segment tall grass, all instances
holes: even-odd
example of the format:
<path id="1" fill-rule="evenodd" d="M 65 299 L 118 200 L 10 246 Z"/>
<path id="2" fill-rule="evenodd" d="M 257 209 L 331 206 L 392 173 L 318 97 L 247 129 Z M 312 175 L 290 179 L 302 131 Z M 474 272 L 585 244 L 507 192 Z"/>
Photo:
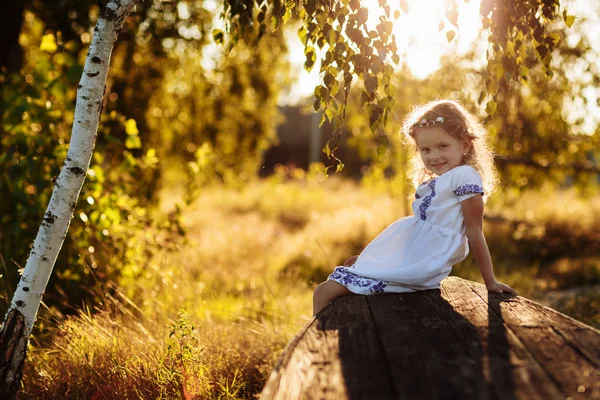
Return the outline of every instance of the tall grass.
<path id="1" fill-rule="evenodd" d="M 184 221 L 188 228 L 188 242 L 179 243 L 177 252 L 165 252 L 142 267 L 139 276 L 123 282 L 92 311 L 85 307 L 78 315 L 56 322 L 43 321 L 49 328 L 47 337 L 33 338 L 25 370 L 22 398 L 125 399 L 161 398 L 166 399 L 255 398 L 283 347 L 310 318 L 312 289 L 349 255 L 356 254 L 387 225 L 402 216 L 403 200 L 337 179 L 320 182 L 305 176 L 286 182 L 281 175 L 237 189 L 207 188 L 192 206 L 184 211 Z M 510 199 L 492 199 L 488 208 L 492 214 L 507 216 L 518 222 L 493 222 L 486 224 L 486 233 L 495 260 L 496 276 L 529 297 L 542 300 L 544 293 L 570 285 L 600 283 L 598 260 L 589 255 L 584 257 L 578 248 L 569 254 L 569 245 L 586 243 L 587 237 L 597 237 L 600 213 L 590 214 L 586 203 L 572 195 L 568 212 L 550 205 L 557 204 L 549 194 L 524 195 L 521 202 L 510 203 Z M 552 236 L 561 251 L 545 243 L 554 253 L 536 255 L 535 241 L 543 242 L 552 225 L 569 229 L 565 240 L 578 239 L 565 244 L 558 233 Z M 482 280 L 471 258 L 454 268 L 454 274 L 477 281 Z M 595 325 L 598 321 L 598 314 L 582 313 L 580 302 L 564 309 Z M 511 224 L 529 223 L 517 238 Z M 598 298 L 587 297 L 583 303 L 598 307 Z"/>

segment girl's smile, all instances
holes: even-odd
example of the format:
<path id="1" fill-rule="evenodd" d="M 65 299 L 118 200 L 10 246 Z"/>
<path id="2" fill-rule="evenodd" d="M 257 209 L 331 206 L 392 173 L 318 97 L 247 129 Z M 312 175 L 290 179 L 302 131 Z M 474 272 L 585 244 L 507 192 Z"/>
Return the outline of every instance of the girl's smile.
<path id="1" fill-rule="evenodd" d="M 425 167 L 438 176 L 462 164 L 464 155 L 469 151 L 469 145 L 467 141 L 462 141 L 453 137 L 440 127 L 420 127 L 414 138 Z"/>

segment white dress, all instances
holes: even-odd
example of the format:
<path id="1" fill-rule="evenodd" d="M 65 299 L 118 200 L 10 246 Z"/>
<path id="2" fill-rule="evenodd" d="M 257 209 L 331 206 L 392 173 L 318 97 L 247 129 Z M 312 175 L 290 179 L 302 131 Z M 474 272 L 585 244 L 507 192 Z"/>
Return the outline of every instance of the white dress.
<path id="1" fill-rule="evenodd" d="M 461 165 L 450 170 L 438 177 L 420 185 L 417 189 L 412 207 L 414 215 L 401 218 L 390 225 L 368 244 L 351 267 L 338 266 L 328 278 L 343 285 L 355 294 L 396 293 L 439 288 L 440 282 L 450 274 L 453 265 L 465 259 L 469 252 L 460 202 L 479 194 L 483 194 L 483 185 L 480 175 L 471 166 Z"/>

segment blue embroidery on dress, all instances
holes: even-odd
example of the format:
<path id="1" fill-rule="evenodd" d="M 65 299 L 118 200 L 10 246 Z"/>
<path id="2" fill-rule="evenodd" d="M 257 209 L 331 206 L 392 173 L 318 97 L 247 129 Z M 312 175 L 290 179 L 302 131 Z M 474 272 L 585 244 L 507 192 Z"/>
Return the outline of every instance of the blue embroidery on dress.
<path id="1" fill-rule="evenodd" d="M 419 207 L 421 220 L 425 221 L 427 219 L 426 214 L 427 209 L 430 207 L 432 199 L 436 194 L 435 190 L 435 186 L 437 179 L 434 179 L 427 184 L 431 190 L 431 192 L 429 195 L 425 196 L 420 206 Z"/>
<path id="2" fill-rule="evenodd" d="M 454 192 L 457 196 L 461 196 L 469 194 L 483 194 L 484 192 L 482 187 L 476 184 L 466 184 L 461 186 L 454 190 Z"/>
<path id="3" fill-rule="evenodd" d="M 369 291 L 373 293 L 383 293 L 384 289 L 387 285 L 382 281 L 364 277 L 361 277 L 349 271 L 344 267 L 337 267 L 334 271 L 329 277 L 328 279 L 335 281 L 345 286 L 352 285 L 361 288 L 368 288 Z"/>

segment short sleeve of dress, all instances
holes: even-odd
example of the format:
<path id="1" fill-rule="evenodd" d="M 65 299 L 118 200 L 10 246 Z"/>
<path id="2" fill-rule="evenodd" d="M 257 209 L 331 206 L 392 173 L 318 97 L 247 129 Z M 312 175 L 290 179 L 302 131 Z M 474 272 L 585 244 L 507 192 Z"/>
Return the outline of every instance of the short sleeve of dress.
<path id="1" fill-rule="evenodd" d="M 476 170 L 469 166 L 462 166 L 458 168 L 452 180 L 452 190 L 461 202 L 479 194 L 483 195 L 484 193 L 482 179 Z"/>

